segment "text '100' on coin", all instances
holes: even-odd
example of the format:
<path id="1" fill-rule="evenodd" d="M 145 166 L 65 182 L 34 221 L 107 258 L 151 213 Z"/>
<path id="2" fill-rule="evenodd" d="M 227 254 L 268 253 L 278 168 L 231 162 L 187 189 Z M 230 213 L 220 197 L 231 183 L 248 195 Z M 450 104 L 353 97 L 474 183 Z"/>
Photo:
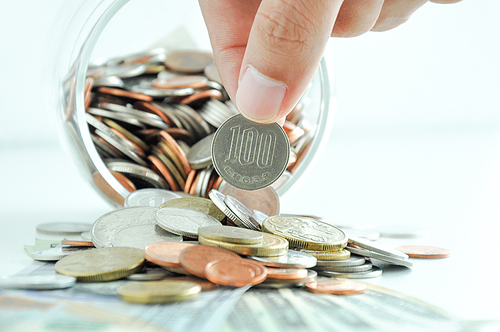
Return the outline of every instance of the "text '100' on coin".
<path id="1" fill-rule="evenodd" d="M 224 122 L 218 129 L 212 142 L 212 153 L 213 163 L 217 172 L 227 183 L 244 190 L 256 190 L 264 188 L 276 181 L 286 169 L 290 154 L 290 145 L 285 132 L 277 123 L 269 124 L 260 124 L 252 122 L 239 115 L 235 115 Z"/>

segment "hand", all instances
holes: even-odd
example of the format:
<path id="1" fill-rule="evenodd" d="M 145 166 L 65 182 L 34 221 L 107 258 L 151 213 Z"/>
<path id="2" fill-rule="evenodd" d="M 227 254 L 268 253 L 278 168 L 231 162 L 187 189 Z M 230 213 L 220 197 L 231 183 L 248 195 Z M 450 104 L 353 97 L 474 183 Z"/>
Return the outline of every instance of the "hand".
<path id="1" fill-rule="evenodd" d="M 357 36 L 369 31 L 384 31 L 394 28 L 407 21 L 411 14 L 428 1 L 425 0 L 241 0 L 199 0 L 210 37 L 218 70 L 227 92 L 243 115 L 253 121 L 267 123 L 283 120 L 298 101 L 311 80 L 317 68 L 327 42 L 330 36 L 345 37 Z M 432 0 L 441 3 L 453 3 L 461 0 Z"/>

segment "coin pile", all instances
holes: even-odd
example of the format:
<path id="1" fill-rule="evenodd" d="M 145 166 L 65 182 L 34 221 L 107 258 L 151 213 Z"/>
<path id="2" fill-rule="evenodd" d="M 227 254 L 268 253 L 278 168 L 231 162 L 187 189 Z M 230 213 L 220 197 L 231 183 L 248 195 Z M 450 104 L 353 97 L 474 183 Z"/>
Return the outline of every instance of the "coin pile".
<path id="1" fill-rule="evenodd" d="M 86 120 L 89 126 L 90 135 L 96 150 L 113 176 L 130 192 L 144 188 L 154 188 L 167 189 L 207 198 L 211 189 L 219 189 L 222 179 L 212 165 L 211 145 L 214 133 L 224 122 L 239 113 L 229 98 L 220 79 L 211 54 L 193 51 L 166 51 L 160 48 L 152 51 L 111 59 L 102 64 L 88 66 L 85 92 Z M 303 98 L 289 115 L 283 127 L 291 149 L 286 171 L 275 184 L 276 188 L 286 182 L 305 153 L 314 135 L 314 128 L 304 118 L 304 111 L 307 105 L 307 98 Z M 95 173 L 94 181 L 101 190 L 119 204 L 123 205 L 123 199 L 109 194 L 100 175 Z M 266 162 L 263 156 L 260 162 Z"/>

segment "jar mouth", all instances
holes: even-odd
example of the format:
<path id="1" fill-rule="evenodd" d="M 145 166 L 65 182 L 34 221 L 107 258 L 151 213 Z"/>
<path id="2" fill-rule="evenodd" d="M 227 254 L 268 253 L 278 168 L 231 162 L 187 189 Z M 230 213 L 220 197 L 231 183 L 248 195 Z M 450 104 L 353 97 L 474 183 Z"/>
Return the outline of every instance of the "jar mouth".
<path id="1" fill-rule="evenodd" d="M 86 119 L 85 96 L 86 81 L 89 64 L 99 64 L 92 58 L 101 40 L 107 38 L 104 33 L 118 13 L 128 6 L 129 0 L 122 0 L 108 1 L 104 0 L 93 3 L 94 8 L 85 7 L 88 17 L 80 20 L 82 26 L 77 34 L 70 35 L 60 42 L 74 46 L 66 57 L 70 59 L 67 72 L 61 74 L 57 84 L 62 90 L 61 102 L 59 106 L 59 117 L 63 125 L 66 135 L 73 144 L 68 149 L 77 155 L 84 172 L 99 193 L 114 205 L 122 205 L 123 199 L 130 193 L 115 176 L 111 173 L 94 145 Z M 318 71 L 314 77 L 310 91 L 310 111 L 307 118 L 314 127 L 314 134 L 308 145 L 307 150 L 294 170 L 293 176 L 276 190 L 281 197 L 290 192 L 292 187 L 298 180 L 302 180 L 306 172 L 322 145 L 326 143 L 325 137 L 328 133 L 332 116 L 330 112 L 331 103 L 330 94 L 331 90 L 326 63 L 322 58 Z M 173 29 L 178 33 L 182 30 L 182 26 Z M 137 53 L 143 49 L 137 49 Z M 79 16 L 77 11 L 75 17 Z M 62 71 L 58 67 L 58 72 Z"/>

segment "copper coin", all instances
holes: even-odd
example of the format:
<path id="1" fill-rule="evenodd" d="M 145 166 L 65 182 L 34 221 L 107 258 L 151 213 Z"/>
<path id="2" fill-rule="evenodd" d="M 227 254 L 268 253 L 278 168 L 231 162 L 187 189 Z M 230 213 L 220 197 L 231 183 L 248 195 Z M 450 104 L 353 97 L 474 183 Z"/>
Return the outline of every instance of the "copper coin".
<path id="1" fill-rule="evenodd" d="M 196 175 L 194 181 L 192 183 L 191 187 L 189 189 L 188 193 L 191 195 L 196 196 L 196 191 L 199 180 L 200 182 L 200 177 L 202 173 L 200 170 Z"/>
<path id="2" fill-rule="evenodd" d="M 132 192 L 137 190 L 135 184 L 125 176 L 121 173 L 115 171 L 109 170 L 111 173 L 118 181 L 127 191 Z"/>
<path id="3" fill-rule="evenodd" d="M 174 138 L 174 139 L 183 141 L 190 145 L 192 145 L 194 141 L 192 134 L 188 131 L 184 129 L 178 128 L 169 128 L 164 130 Z"/>
<path id="4" fill-rule="evenodd" d="M 206 86 L 208 82 L 207 78 L 203 76 L 195 76 L 193 75 L 187 76 L 175 76 L 170 78 L 162 79 L 154 79 L 152 82 L 153 87 L 160 89 L 173 89 L 190 88 L 197 89 L 202 88 Z"/>
<path id="5" fill-rule="evenodd" d="M 147 112 L 158 115 L 162 120 L 170 126 L 174 126 L 173 125 L 172 121 L 168 118 L 162 110 L 154 104 L 145 102 L 143 101 L 138 101 L 133 104 L 134 108 Z"/>
<path id="6" fill-rule="evenodd" d="M 449 257 L 451 253 L 448 249 L 438 247 L 426 246 L 409 245 L 405 246 L 401 246 L 394 248 L 408 255 L 409 257 L 414 258 L 430 259 L 445 258 Z"/>
<path id="7" fill-rule="evenodd" d="M 149 96 L 142 94 L 119 89 L 100 87 L 97 91 L 104 94 L 114 95 L 113 96 L 123 97 L 135 100 L 140 100 L 149 102 L 153 100 L 153 98 Z"/>
<path id="8" fill-rule="evenodd" d="M 157 243 L 151 244 L 145 247 L 145 259 L 148 261 L 161 266 L 170 267 L 181 267 L 179 259 L 180 253 L 186 248 L 194 246 L 193 244 L 180 242 L 161 242 Z"/>
<path id="9" fill-rule="evenodd" d="M 200 278 L 193 276 L 180 276 L 178 277 L 173 277 L 164 279 L 161 281 L 187 281 L 196 283 L 201 286 L 203 292 L 204 291 L 209 291 L 218 288 L 219 286 L 205 279 Z"/>
<path id="10" fill-rule="evenodd" d="M 218 177 L 214 183 L 213 188 L 211 189 L 215 189 L 218 190 L 223 180 L 222 177 L 218 176 Z"/>
<path id="11" fill-rule="evenodd" d="M 180 101 L 181 104 L 189 104 L 193 103 L 197 101 L 208 99 L 213 99 L 224 100 L 222 93 L 218 90 L 212 89 L 208 89 L 210 90 L 205 90 L 191 95 L 185 98 Z"/>
<path id="12" fill-rule="evenodd" d="M 163 155 L 169 159 L 174 165 L 175 170 L 171 171 L 173 173 L 180 173 L 178 174 L 172 174 L 178 179 L 178 183 L 184 186 L 185 182 L 185 179 L 189 173 L 188 171 L 186 174 L 184 167 L 182 163 L 177 155 L 171 147 L 167 145 L 163 138 L 157 145 L 157 152 L 159 152 L 158 157 L 162 160 L 164 159 L 159 156 Z"/>
<path id="13" fill-rule="evenodd" d="M 201 278 L 205 278 L 205 267 L 211 262 L 217 260 L 227 260 L 233 262 L 241 260 L 240 256 L 226 249 L 204 245 L 200 245 L 196 246 L 190 247 L 182 251 L 180 257 L 180 263 L 182 267 L 192 274 Z"/>
<path id="14" fill-rule="evenodd" d="M 191 171 L 188 175 L 185 182 L 185 186 L 184 186 L 183 190 L 185 193 L 189 193 L 189 191 L 194 180 L 197 172 L 196 170 L 191 170 Z"/>
<path id="15" fill-rule="evenodd" d="M 330 294 L 341 295 L 347 295 L 352 294 L 363 293 L 366 289 L 366 284 L 359 282 L 351 280 L 341 279 L 321 279 L 310 283 L 306 284 L 306 288 L 310 291 L 314 293 Z"/>
<path id="16" fill-rule="evenodd" d="M 116 135 L 124 140 L 128 141 L 135 149 L 136 150 L 132 150 L 141 157 L 144 158 L 146 157 L 146 154 L 142 148 L 122 133 L 116 129 L 114 128 L 109 128 L 112 132 L 116 134 Z"/>
<path id="17" fill-rule="evenodd" d="M 309 272 L 305 269 L 299 268 L 301 269 L 294 269 L 276 268 L 272 268 L 268 267 L 268 269 L 267 278 L 276 279 L 303 279 L 307 277 L 308 273 Z"/>
<path id="18" fill-rule="evenodd" d="M 174 178 L 167 168 L 160 159 L 155 156 L 151 155 L 146 158 L 153 164 L 154 168 L 153 170 L 157 170 L 164 178 L 167 182 L 169 186 L 172 191 L 178 191 L 180 190 L 179 186 Z"/>
<path id="19" fill-rule="evenodd" d="M 174 153 L 181 163 L 183 168 L 184 168 L 184 174 L 188 175 L 191 170 L 191 168 L 185 153 L 172 136 L 165 131 L 161 131 L 160 136 L 164 139 L 166 144 Z"/>
<path id="20" fill-rule="evenodd" d="M 226 286 L 241 287 L 248 285 L 255 285 L 265 281 L 267 274 L 267 268 L 260 263 L 247 259 L 240 259 L 235 261 L 227 260 L 219 260 L 213 261 L 206 265 L 205 272 L 205 277 L 210 281 L 214 283 Z"/>
<path id="21" fill-rule="evenodd" d="M 89 241 L 81 241 L 67 240 L 63 240 L 62 239 L 61 244 L 65 245 L 78 246 L 90 247 L 94 247 L 94 246 L 93 242 Z"/>

